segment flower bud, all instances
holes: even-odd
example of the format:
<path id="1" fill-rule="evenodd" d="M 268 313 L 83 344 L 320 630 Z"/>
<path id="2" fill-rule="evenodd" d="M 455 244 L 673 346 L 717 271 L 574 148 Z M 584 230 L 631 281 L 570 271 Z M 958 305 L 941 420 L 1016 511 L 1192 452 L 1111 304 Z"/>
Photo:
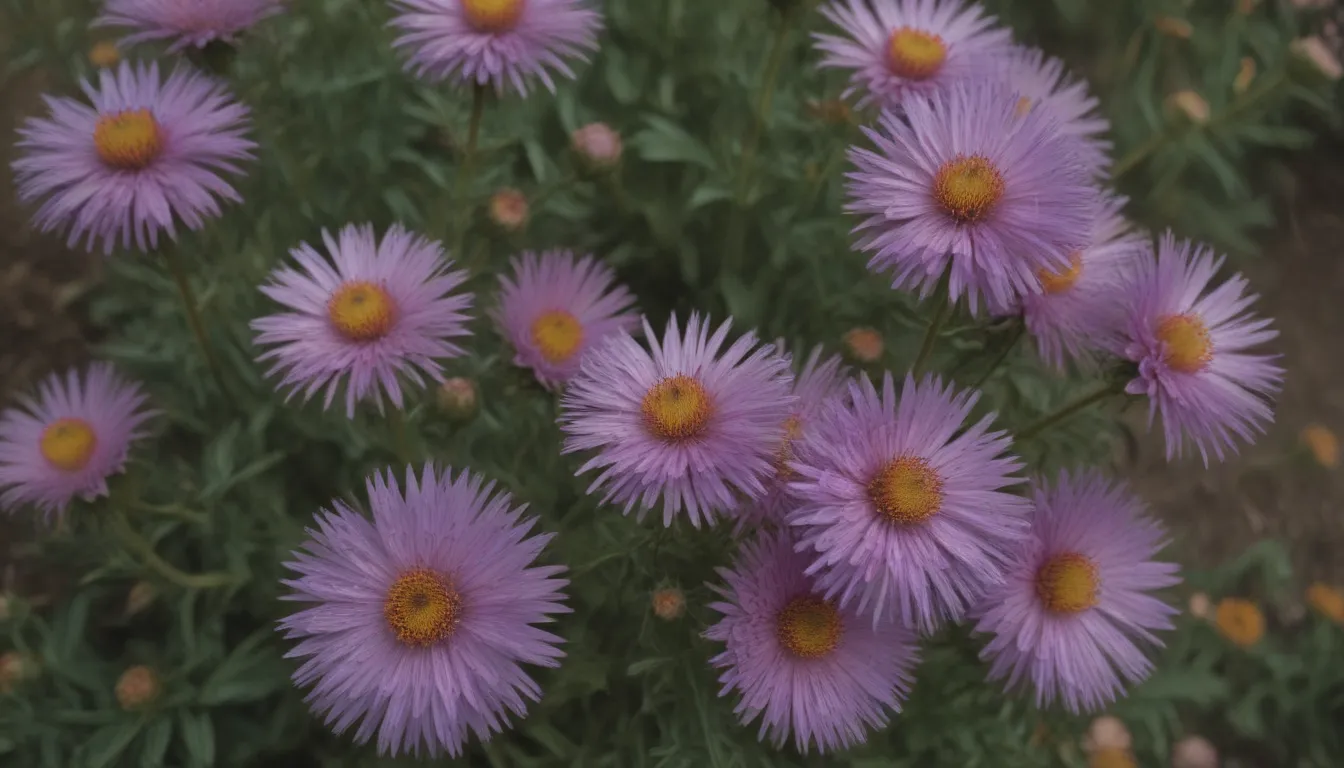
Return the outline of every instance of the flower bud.
<path id="1" fill-rule="evenodd" d="M 474 415 L 477 405 L 477 393 L 476 386 L 472 380 L 464 377 L 451 377 L 442 383 L 437 390 L 436 401 L 441 413 L 455 420 L 465 420 Z"/>
<path id="2" fill-rule="evenodd" d="M 1168 105 L 1185 115 L 1192 123 L 1203 124 L 1208 121 L 1210 114 L 1210 108 L 1208 102 L 1199 94 L 1191 90 L 1184 90 L 1171 94 L 1168 98 Z"/>
<path id="3" fill-rule="evenodd" d="M 526 198 L 519 190 L 511 188 L 502 188 L 493 194 L 489 202 L 489 216 L 492 223 L 502 231 L 506 233 L 515 233 L 521 231 L 527 224 L 529 213 L 529 206 Z"/>
<path id="4" fill-rule="evenodd" d="M 1316 35 L 1295 40 L 1290 45 L 1290 51 L 1307 63 L 1311 65 L 1313 69 L 1330 80 L 1338 80 L 1344 73 L 1344 67 L 1321 38 Z"/>
<path id="5" fill-rule="evenodd" d="M 622 155 L 622 140 L 620 134 L 605 123 L 595 122 L 584 126 L 574 131 L 571 136 L 571 143 L 574 151 L 589 169 L 597 171 L 609 170 L 618 164 Z"/>
<path id="6" fill-rule="evenodd" d="M 89 51 L 88 56 L 89 62 L 96 67 L 103 68 L 110 68 L 117 64 L 121 58 L 119 50 L 115 43 L 108 41 L 102 41 L 93 45 Z"/>
<path id="7" fill-rule="evenodd" d="M 144 665 L 135 665 L 127 669 L 122 673 L 115 686 L 115 698 L 122 709 L 128 711 L 141 708 L 155 700 L 161 691 L 160 683 L 157 674 Z"/>
<path id="8" fill-rule="evenodd" d="M 884 343 L 881 335 L 876 329 L 865 327 L 856 327 L 847 332 L 843 338 L 846 352 L 854 361 L 862 363 L 873 363 L 881 359 L 884 349 Z"/>
<path id="9" fill-rule="evenodd" d="M 1212 604 L 1208 595 L 1202 592 L 1197 592 L 1190 597 L 1189 602 L 1189 613 L 1194 617 L 1198 619 L 1205 620 L 1209 618 L 1212 612 Z"/>
<path id="10" fill-rule="evenodd" d="M 0 693 L 6 693 L 11 691 L 22 681 L 36 677 L 40 668 L 35 659 L 28 655 L 15 651 L 10 651 L 0 655 Z"/>
<path id="11" fill-rule="evenodd" d="M 130 617 L 143 611 L 157 598 L 157 589 L 149 582 L 141 581 L 134 584 L 128 592 L 123 616 Z"/>
<path id="12" fill-rule="evenodd" d="M 1218 756 L 1216 748 L 1205 738 L 1196 735 L 1184 737 L 1174 745 L 1171 761 L 1172 768 L 1218 768 Z"/>
<path id="13" fill-rule="evenodd" d="M 1307 426 L 1301 431 L 1300 438 L 1307 447 L 1317 463 L 1326 468 L 1332 468 L 1338 465 L 1340 456 L 1340 448 L 1337 436 L 1328 428 L 1318 424 L 1312 424 Z"/>
<path id="14" fill-rule="evenodd" d="M 1095 718 L 1089 727 L 1085 740 L 1085 749 L 1090 752 L 1095 752 L 1107 749 L 1122 750 L 1128 750 L 1132 743 L 1131 735 L 1123 721 L 1113 716 L 1107 715 Z"/>
<path id="15" fill-rule="evenodd" d="M 1154 21 L 1154 25 L 1162 34 L 1179 39 L 1186 39 L 1190 38 L 1193 30 L 1192 25 L 1187 20 L 1175 17 L 1163 15 L 1159 15 Z"/>
<path id="16" fill-rule="evenodd" d="M 1239 95 L 1245 92 L 1249 87 L 1257 72 L 1257 67 L 1254 58 L 1248 56 L 1242 58 L 1238 72 L 1233 82 L 1233 92 Z"/>
<path id="17" fill-rule="evenodd" d="M 684 594 L 680 589 L 672 587 L 658 589 L 652 593 L 651 604 L 654 612 L 657 617 L 666 621 L 671 621 L 679 618 L 685 613 L 686 603 Z"/>

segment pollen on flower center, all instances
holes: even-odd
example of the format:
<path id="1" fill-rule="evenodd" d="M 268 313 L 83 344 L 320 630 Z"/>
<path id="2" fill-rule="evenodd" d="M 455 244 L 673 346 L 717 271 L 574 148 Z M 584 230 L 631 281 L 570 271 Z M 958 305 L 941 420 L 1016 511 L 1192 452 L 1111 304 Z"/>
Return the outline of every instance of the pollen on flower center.
<path id="1" fill-rule="evenodd" d="M 40 451 L 43 458 L 55 468 L 68 472 L 78 471 L 87 465 L 97 445 L 96 435 L 88 422 L 77 418 L 62 418 L 51 423 L 43 431 L 40 440 Z"/>
<path id="2" fill-rule="evenodd" d="M 444 576 L 425 568 L 416 568 L 401 575 L 389 588 L 384 602 L 383 613 L 389 627 L 402 644 L 414 647 L 427 647 L 446 639 L 453 634 L 462 618 L 463 599 Z"/>
<path id="3" fill-rule="evenodd" d="M 667 440 L 682 440 L 697 437 L 706 429 L 713 411 L 713 403 L 709 394 L 701 383 L 693 377 L 681 374 L 660 380 L 649 390 L 642 401 L 642 411 L 645 423 L 650 431 L 657 436 Z"/>
<path id="4" fill-rule="evenodd" d="M 961 222 L 974 222 L 985 216 L 1003 196 L 1005 189 L 1005 182 L 1000 172 L 989 159 L 981 155 L 958 155 L 938 168 L 933 181 L 933 194 L 937 203 L 955 219 Z"/>
<path id="5" fill-rule="evenodd" d="M 1038 275 L 1044 292 L 1048 294 L 1057 294 L 1065 292 L 1074 286 L 1080 278 L 1083 266 L 1081 256 L 1077 251 L 1069 255 L 1069 266 L 1063 270 L 1055 271 L 1045 269 L 1039 270 Z"/>
<path id="6" fill-rule="evenodd" d="M 1095 564 L 1088 557 L 1075 553 L 1063 553 L 1050 558 L 1037 570 L 1035 587 L 1038 598 L 1048 610 L 1058 613 L 1077 613 L 1098 605 L 1099 578 Z"/>
<path id="7" fill-rule="evenodd" d="M 154 161 L 163 148 L 163 134 L 160 125 L 148 109 L 133 109 L 100 116 L 94 127 L 93 140 L 96 152 L 104 163 L 115 169 L 131 171 L 144 169 Z"/>
<path id="8" fill-rule="evenodd" d="M 776 616 L 776 634 L 782 646 L 795 656 L 802 658 L 816 658 L 824 656 L 837 648 L 841 639 L 843 628 L 839 612 L 831 602 L 812 595 L 804 595 L 792 599 Z"/>
<path id="9" fill-rule="evenodd" d="M 943 498 L 943 481 L 925 459 L 906 455 L 892 460 L 881 469 L 868 485 L 869 496 L 879 511 L 893 522 L 905 524 L 917 524 L 926 521 L 941 509 Z"/>
<path id="10" fill-rule="evenodd" d="M 551 310 L 541 314 L 531 325 L 531 337 L 538 350 L 545 359 L 553 364 L 566 361 L 577 351 L 584 337 L 583 327 L 574 315 L 564 310 Z"/>
<path id="11" fill-rule="evenodd" d="M 1182 373 L 1193 374 L 1205 368 L 1212 360 L 1213 346 L 1209 331 L 1201 318 L 1194 314 L 1177 314 L 1163 317 L 1158 324 L 1156 336 L 1164 345 L 1164 361 L 1171 368 Z"/>
<path id="12" fill-rule="evenodd" d="M 389 333 L 396 319 L 396 303 L 383 287 L 367 281 L 352 281 L 341 285 L 333 294 L 328 302 L 328 314 L 334 328 L 343 336 L 351 341 L 364 342 L 380 339 Z"/>
<path id="13" fill-rule="evenodd" d="M 509 31 L 516 26 L 521 16 L 526 0 L 461 0 L 463 12 L 469 24 L 479 32 L 497 33 Z"/>
<path id="14" fill-rule="evenodd" d="M 902 27 L 893 31 L 888 42 L 888 66 L 895 75 L 914 80 L 922 80 L 934 76 L 941 68 L 947 56 L 947 47 L 940 36 L 908 27 Z"/>

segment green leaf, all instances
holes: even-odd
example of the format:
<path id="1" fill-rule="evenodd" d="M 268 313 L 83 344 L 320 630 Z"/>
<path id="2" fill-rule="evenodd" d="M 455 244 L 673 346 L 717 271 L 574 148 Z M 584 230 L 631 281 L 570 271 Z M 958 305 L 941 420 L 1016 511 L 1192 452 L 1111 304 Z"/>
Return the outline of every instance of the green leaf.
<path id="1" fill-rule="evenodd" d="M 233 649 L 231 654 L 218 666 L 201 686 L 198 701 L 202 704 L 208 706 L 257 700 L 284 686 L 286 682 L 286 669 L 277 650 L 263 645 L 275 633 L 268 627 L 263 627 Z"/>
<path id="2" fill-rule="evenodd" d="M 649 127 L 632 137 L 631 144 L 639 156 L 651 162 L 678 162 L 699 165 L 709 170 L 717 170 L 717 164 L 708 148 L 701 142 L 678 125 L 662 117 L 650 115 L 644 118 Z"/>
<path id="3" fill-rule="evenodd" d="M 165 755 L 173 733 L 173 721 L 165 716 L 152 722 L 146 730 L 142 741 L 141 758 L 141 768 L 163 768 Z"/>
<path id="4" fill-rule="evenodd" d="M 138 720 L 133 720 L 103 727 L 93 733 L 83 747 L 85 757 L 84 768 L 104 768 L 108 766 L 121 764 L 118 759 L 139 732 L 142 723 Z"/>
<path id="5" fill-rule="evenodd" d="M 207 768 L 213 766 L 215 758 L 215 749 L 213 725 L 208 715 L 183 709 L 179 714 L 179 730 L 192 766 Z"/>

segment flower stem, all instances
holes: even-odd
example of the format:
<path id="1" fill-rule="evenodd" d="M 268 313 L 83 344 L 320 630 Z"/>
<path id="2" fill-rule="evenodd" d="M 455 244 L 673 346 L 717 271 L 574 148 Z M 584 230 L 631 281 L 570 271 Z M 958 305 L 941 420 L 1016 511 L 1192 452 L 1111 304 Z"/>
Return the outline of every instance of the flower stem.
<path id="1" fill-rule="evenodd" d="M 390 413 L 389 418 L 395 452 L 400 463 L 404 465 L 412 465 L 414 461 L 414 453 L 411 449 L 408 426 L 405 416 L 401 410 L 393 407 Z"/>
<path id="2" fill-rule="evenodd" d="M 472 98 L 472 110 L 470 118 L 466 143 L 462 150 L 462 157 L 455 184 L 454 202 L 458 207 L 458 220 L 456 224 L 454 247 L 450 257 L 460 262 L 464 261 L 463 249 L 471 220 L 472 208 L 468 198 L 468 193 L 474 177 L 474 169 L 480 131 L 487 95 L 486 86 L 476 82 L 473 87 Z"/>
<path id="3" fill-rule="evenodd" d="M 1013 329 L 1009 333 L 1008 338 L 1002 342 L 1001 347 L 992 362 L 971 387 L 971 389 L 978 389 L 983 386 L 1002 364 L 1016 346 L 1025 333 L 1025 322 L 1019 316 L 1015 321 Z"/>
<path id="4" fill-rule="evenodd" d="M 1105 400 L 1112 396 L 1120 394 L 1124 389 L 1124 383 L 1120 381 L 1107 383 L 1091 392 L 1072 401 L 1038 420 L 1024 429 L 1016 431 L 1015 440 L 1021 442 L 1031 439 L 1045 430 L 1063 421 L 1090 406 Z"/>
<path id="5" fill-rule="evenodd" d="M 187 276 L 177 255 L 175 247 L 171 245 L 161 249 L 167 269 L 177 287 L 189 327 L 195 338 L 200 351 L 206 362 L 221 392 L 227 394 L 227 390 L 221 368 L 215 356 L 213 348 L 207 338 L 198 303 Z"/>
<path id="6" fill-rule="evenodd" d="M 918 377 L 931 355 L 935 346 L 938 335 L 950 312 L 952 304 L 948 296 L 948 288 L 952 266 L 949 262 L 938 282 L 935 292 L 935 309 L 927 327 L 919 352 L 911 368 L 911 375 Z"/>
<path id="7" fill-rule="evenodd" d="M 112 521 L 114 531 L 123 544 L 142 559 L 144 563 L 168 581 L 182 587 L 192 589 L 211 589 L 229 585 L 235 581 L 235 576 L 225 572 L 214 572 L 195 574 L 184 572 L 166 561 L 156 553 L 152 545 L 133 530 L 122 512 L 118 509 L 113 512 Z"/>

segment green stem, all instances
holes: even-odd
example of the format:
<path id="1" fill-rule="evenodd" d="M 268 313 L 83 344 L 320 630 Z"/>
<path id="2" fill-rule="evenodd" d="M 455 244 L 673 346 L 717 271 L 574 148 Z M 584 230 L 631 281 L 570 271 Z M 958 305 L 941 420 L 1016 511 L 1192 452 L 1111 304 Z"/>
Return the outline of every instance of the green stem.
<path id="1" fill-rule="evenodd" d="M 948 296 L 948 288 L 952 267 L 950 261 L 938 282 L 934 299 L 936 306 L 934 313 L 928 324 L 919 352 L 911 368 L 911 375 L 918 377 L 931 355 L 936 344 L 937 337 L 951 310 L 952 304 Z"/>
<path id="2" fill-rule="evenodd" d="M 725 248 L 723 254 L 727 266 L 735 269 L 740 265 L 745 234 L 743 218 L 743 210 L 766 121 L 786 51 L 788 38 L 792 25 L 793 15 L 789 10 L 785 10 L 776 29 L 767 58 L 761 87 L 750 128 L 742 149 L 736 179 L 733 199 L 734 205 L 730 211 Z"/>
<path id="3" fill-rule="evenodd" d="M 1025 333 L 1025 321 L 1020 317 L 1017 318 L 1008 338 L 1002 343 L 1001 348 L 989 366 L 971 386 L 971 389 L 978 389 L 983 386 L 1002 364 L 1016 346 Z"/>
<path id="4" fill-rule="evenodd" d="M 207 338 L 198 303 L 187 276 L 177 255 L 175 246 L 169 245 L 161 250 L 168 271 L 177 287 L 189 327 L 195 338 L 199 349 L 221 392 L 227 394 L 227 390 L 221 368 L 215 356 L 213 348 Z"/>
<path id="5" fill-rule="evenodd" d="M 405 416 L 400 409 L 393 407 L 389 416 L 389 424 L 391 428 L 395 452 L 400 463 L 404 465 L 410 465 L 414 463 L 414 453 L 411 448 L 408 425 Z"/>
<path id="6" fill-rule="evenodd" d="M 189 509 L 175 504 L 152 504 L 145 502 L 136 502 L 134 506 L 138 509 L 148 512 L 176 518 L 195 524 L 203 526 L 209 526 L 210 518 L 208 514 Z"/>
<path id="7" fill-rule="evenodd" d="M 454 248 L 450 256 L 460 262 L 463 260 L 463 250 L 467 232 L 469 228 L 473 209 L 467 197 L 474 175 L 474 168 L 481 124 L 483 116 L 487 93 L 485 86 L 478 83 L 473 86 L 472 107 L 466 143 L 462 150 L 462 157 L 455 184 L 454 202 L 458 207 L 458 218 L 455 230 Z"/>
<path id="8" fill-rule="evenodd" d="M 1124 391 L 1124 382 L 1109 382 L 1095 390 L 1072 401 L 1038 420 L 1027 427 L 1015 433 L 1015 440 L 1021 442 L 1031 439 L 1045 430 L 1087 408 Z"/>
<path id="9" fill-rule="evenodd" d="M 112 519 L 114 531 L 125 546 L 140 557 L 151 569 L 170 582 L 185 588 L 196 589 L 210 589 L 230 585 L 235 579 L 231 574 L 223 572 L 214 572 L 197 574 L 187 573 L 170 564 L 156 553 L 152 545 L 133 530 L 120 509 L 113 512 Z"/>

